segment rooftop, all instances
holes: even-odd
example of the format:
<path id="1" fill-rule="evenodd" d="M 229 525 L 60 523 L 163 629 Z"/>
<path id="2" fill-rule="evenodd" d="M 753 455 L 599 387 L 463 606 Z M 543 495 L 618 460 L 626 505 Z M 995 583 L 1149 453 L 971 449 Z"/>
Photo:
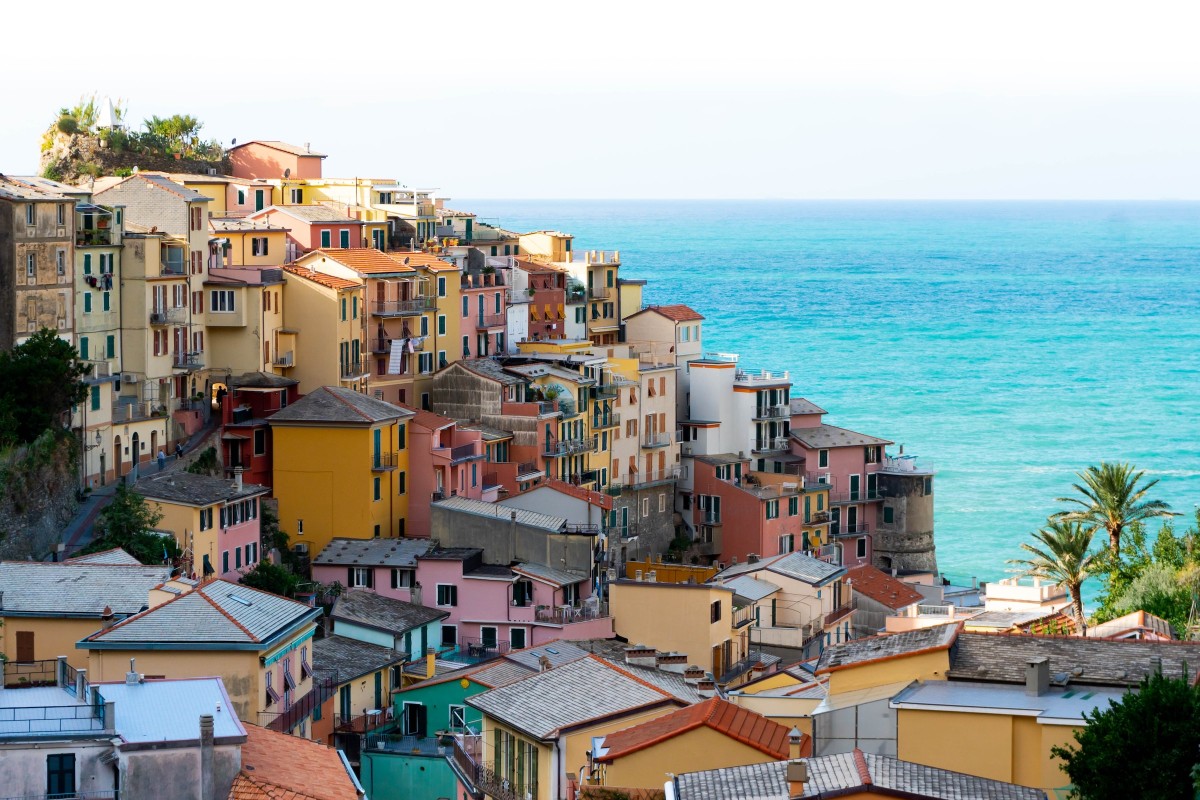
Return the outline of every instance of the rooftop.
<path id="1" fill-rule="evenodd" d="M 343 592 L 334 603 L 329 615 L 336 621 L 340 620 L 396 634 L 400 634 L 446 617 L 449 612 L 389 598 L 364 589 L 352 589 Z"/>
<path id="2" fill-rule="evenodd" d="M 362 286 L 362 281 L 358 279 L 348 279 L 324 274 L 308 268 L 297 266 L 293 264 L 289 264 L 282 267 L 285 272 L 329 288 L 338 290 Z"/>
<path id="3" fill-rule="evenodd" d="M 760 559 L 758 561 L 733 565 L 714 576 L 713 582 L 723 583 L 730 578 L 760 571 L 767 571 L 817 586 L 822 585 L 845 574 L 845 569 L 820 560 L 799 551 Z"/>
<path id="4" fill-rule="evenodd" d="M 254 144 L 263 146 L 293 155 L 300 156 L 309 156 L 321 158 L 327 157 L 325 154 L 314 151 L 307 147 L 302 147 L 275 140 L 253 140 L 229 147 L 231 151 Z"/>
<path id="5" fill-rule="evenodd" d="M 786 759 L 789 753 L 788 728 L 761 715 L 717 697 L 707 700 L 606 736 L 603 743 L 604 752 L 597 760 L 607 763 L 700 727 L 707 727 L 751 747 L 776 759 Z"/>
<path id="6" fill-rule="evenodd" d="M 741 575 L 725 581 L 723 585 L 734 590 L 735 594 L 754 602 L 761 600 L 779 591 L 780 587 L 774 584 L 754 578 L 748 575 Z"/>
<path id="7" fill-rule="evenodd" d="M 188 202 L 211 202 L 210 197 L 173 181 L 164 175 L 158 174 L 142 174 L 138 173 L 125 178 L 113 185 L 102 190 L 97 189 L 95 193 L 98 200 L 99 195 L 129 183 L 141 181 L 157 188 L 173 194 Z"/>
<path id="8" fill-rule="evenodd" d="M 271 417 L 271 425 L 281 422 L 301 423 L 306 422 L 316 422 L 366 425 L 411 417 L 411 411 L 347 388 L 323 385 L 299 400 L 280 410 Z"/>
<path id="9" fill-rule="evenodd" d="M 431 431 L 443 429 L 457 424 L 455 420 L 429 411 L 418 409 L 412 409 L 414 415 L 412 419 L 412 423 Z"/>
<path id="10" fill-rule="evenodd" d="M 928 681 L 910 686 L 894 697 L 891 704 L 895 708 L 920 708 L 926 710 L 959 710 L 967 706 L 975 713 L 1015 712 L 1020 715 L 1037 717 L 1040 723 L 1079 725 L 1085 723 L 1085 714 L 1108 707 L 1108 701 L 1119 701 L 1126 693 L 1126 688 L 1072 687 L 1051 686 L 1044 694 L 1033 695 L 1026 692 L 1024 684 L 1004 684 L 954 680 L 950 681 Z"/>
<path id="11" fill-rule="evenodd" d="M 433 508 L 493 518 L 499 523 L 507 524 L 514 519 L 519 524 L 557 533 L 562 531 L 567 522 L 566 517 L 557 517 L 535 512 L 523 510 L 467 498 L 463 496 L 452 496 L 432 504 Z"/>
<path id="12" fill-rule="evenodd" d="M 99 564 L 112 565 L 141 566 L 140 562 L 134 557 L 119 547 L 66 559 L 63 563 L 70 564 Z"/>
<path id="13" fill-rule="evenodd" d="M 439 683 L 466 678 L 490 688 L 504 686 L 530 676 L 540 671 L 540 661 L 543 656 L 550 661 L 552 668 L 584 658 L 589 653 L 569 641 L 551 640 L 542 644 L 507 653 L 501 659 L 489 661 L 449 673 L 437 675 L 434 679 L 423 681 L 413 688 L 425 687 Z"/>
<path id="14" fill-rule="evenodd" d="M 513 566 L 512 570 L 517 573 L 560 587 L 583 582 L 589 578 L 585 575 L 581 575 L 532 562 L 522 562 Z"/>
<path id="15" fill-rule="evenodd" d="M 791 398 L 790 403 L 790 413 L 795 415 L 814 414 L 822 414 L 827 413 L 824 409 L 804 398 Z"/>
<path id="16" fill-rule="evenodd" d="M 229 800 L 357 800 L 361 797 L 356 780 L 351 775 L 343 758 L 337 750 L 303 738 L 273 731 L 254 725 L 246 724 L 247 739 L 241 750 L 242 769 L 236 778 L 228 796 Z"/>
<path id="17" fill-rule="evenodd" d="M 322 612 L 293 600 L 222 579 L 206 583 L 195 589 L 89 636 L 76 645 L 81 649 L 120 648 L 129 649 L 130 645 L 172 644 L 177 649 L 256 649 L 301 624 L 315 619 Z"/>
<path id="18" fill-rule="evenodd" d="M 631 315 L 631 317 L 646 312 L 654 312 L 675 322 L 692 321 L 699 321 L 705 319 L 703 316 L 688 306 L 681 304 L 674 304 L 672 305 L 650 305 Z"/>
<path id="19" fill-rule="evenodd" d="M 460 366 L 476 374 L 493 380 L 505 385 L 514 385 L 526 383 L 528 381 L 507 372 L 499 362 L 490 358 L 465 359 L 454 362 L 450 367 Z"/>
<path id="20" fill-rule="evenodd" d="M 100 618 L 106 607 L 119 616 L 136 614 L 147 606 L 149 591 L 170 578 L 171 568 L 166 566 L 77 562 L 57 563 L 15 561 L 0 563 L 0 615 L 61 616 Z"/>
<path id="21" fill-rule="evenodd" d="M 142 478 L 134 486 L 134 491 L 146 498 L 195 506 L 205 506 L 233 501 L 265 494 L 270 491 L 270 487 L 245 483 L 239 488 L 234 480 L 191 473 L 181 470 L 172 472 L 156 473 Z"/>
<path id="22" fill-rule="evenodd" d="M 174 741 L 191 742 L 199 737 L 199 716 L 206 714 L 214 716 L 214 735 L 217 740 L 245 736 L 246 729 L 234 713 L 222 680 L 216 676 L 186 679 L 148 680 L 131 686 L 123 682 L 94 684 L 104 699 L 115 704 L 116 726 L 121 739 L 128 743 L 144 743 Z M 163 713 L 163 709 L 170 709 L 170 713 Z"/>
<path id="23" fill-rule="evenodd" d="M 904 656 L 950 648 L 960 636 L 961 623 L 935 626 L 897 633 L 866 637 L 841 643 L 828 648 L 822 653 L 817 665 L 817 675 L 848 667 Z M 1020 672 L 1019 680 L 1024 681 L 1024 662 L 1015 665 Z"/>
<path id="24" fill-rule="evenodd" d="M 230 388 L 252 388 L 275 389 L 285 388 L 298 385 L 298 380 L 270 373 L 260 372 L 248 372 L 232 378 L 228 381 Z"/>
<path id="25" fill-rule="evenodd" d="M 427 553 L 434 547 L 434 543 L 427 539 L 369 539 L 335 538 L 328 544 L 312 562 L 314 566 L 329 565 L 358 565 L 415 568 L 417 556 Z"/>
<path id="26" fill-rule="evenodd" d="M 885 445 L 892 444 L 891 440 L 882 439 L 835 426 L 824 424 L 811 427 L 791 428 L 790 433 L 792 437 L 811 449 L 822 449 L 838 447 L 878 445 Z"/>
<path id="27" fill-rule="evenodd" d="M 510 494 L 506 500 L 500 501 L 500 505 L 506 505 L 515 497 L 526 495 L 539 490 L 552 490 L 586 502 L 599 507 L 606 511 L 611 511 L 613 506 L 613 498 L 606 493 L 591 491 L 585 488 L 553 478 L 547 478 L 542 481 L 529 487 L 528 489 Z"/>
<path id="28" fill-rule="evenodd" d="M 30 183 L 0 174 L 0 199 L 18 202 L 62 201 L 69 199 L 62 195 L 37 187 Z"/>
<path id="29" fill-rule="evenodd" d="M 314 251 L 298 260 L 303 266 L 318 265 L 327 259 L 355 271 L 361 275 L 409 274 L 413 273 L 413 269 L 398 262 L 375 248 L 350 248 L 346 249 L 322 249 Z"/>
<path id="30" fill-rule="evenodd" d="M 630 712 L 676 702 L 672 696 L 597 656 L 589 656 L 533 675 L 526 679 L 468 698 L 467 702 L 492 717 L 538 739 L 554 738 L 562 730 Z M 604 686 L 604 692 L 597 691 L 598 686 Z"/>
<path id="31" fill-rule="evenodd" d="M 384 668 L 405 661 L 406 654 L 393 649 L 347 637 L 334 634 L 323 638 L 312 640 L 312 663 L 314 670 L 329 670 L 337 673 L 337 682 L 341 684 Z"/>
<path id="32" fill-rule="evenodd" d="M 854 593 L 863 595 L 892 610 L 898 610 L 914 604 L 923 602 L 923 596 L 910 586 L 873 566 L 866 564 L 847 570 L 846 578 L 851 581 Z"/>
<path id="33" fill-rule="evenodd" d="M 809 779 L 798 798 L 832 797 L 857 791 L 887 796 L 936 800 L 1045 800 L 1046 794 L 1042 790 L 1023 787 L 899 760 L 895 758 L 865 753 L 857 749 L 852 752 L 806 759 Z M 763 763 L 683 774 L 674 779 L 676 800 L 728 800 L 733 797 L 757 800 L 787 800 L 791 796 L 786 777 L 787 761 Z"/>

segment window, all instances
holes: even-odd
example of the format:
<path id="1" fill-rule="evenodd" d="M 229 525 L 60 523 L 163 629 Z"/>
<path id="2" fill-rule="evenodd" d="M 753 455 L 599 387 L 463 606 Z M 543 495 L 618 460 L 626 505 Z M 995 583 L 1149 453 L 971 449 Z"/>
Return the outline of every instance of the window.
<path id="1" fill-rule="evenodd" d="M 210 293 L 210 311 L 220 313 L 235 312 L 235 292 L 232 290 L 212 290 Z"/>
<path id="2" fill-rule="evenodd" d="M 856 540 L 857 547 L 856 552 L 858 558 L 865 558 L 867 554 L 867 541 L 865 537 L 861 537 Z"/>
<path id="3" fill-rule="evenodd" d="M 469 297 L 465 295 L 462 298 L 462 316 L 466 319 L 469 315 Z"/>
<path id="4" fill-rule="evenodd" d="M 428 336 L 429 332 L 428 317 L 422 316 L 420 319 L 420 336 L 424 337 Z"/>
<path id="5" fill-rule="evenodd" d="M 106 291 L 102 293 L 102 310 L 107 312 L 111 310 L 111 305 L 110 292 Z"/>
<path id="6" fill-rule="evenodd" d="M 439 297 L 445 297 L 447 293 L 447 287 L 446 278 L 440 275 L 437 279 L 437 289 Z"/>
<path id="7" fill-rule="evenodd" d="M 526 635 L 526 629 L 522 628 L 511 628 L 509 632 L 510 642 L 510 650 L 519 650 L 523 649 L 527 646 Z"/>
<path id="8" fill-rule="evenodd" d="M 265 455 L 266 451 L 266 430 L 262 428 L 257 428 L 254 432 L 254 455 L 258 456 Z"/>
<path id="9" fill-rule="evenodd" d="M 402 450 L 406 449 L 406 426 L 400 423 L 397 427 L 398 450 Z"/>
<path id="10" fill-rule="evenodd" d="M 766 502 L 766 519 L 776 519 L 779 515 L 779 504 L 778 500 L 771 500 Z"/>
<path id="11" fill-rule="evenodd" d="M 889 506 L 885 506 L 882 511 L 883 517 L 883 522 L 886 524 L 894 524 L 894 509 Z"/>
<path id="12" fill-rule="evenodd" d="M 436 588 L 437 592 L 436 605 L 440 607 L 453 607 L 457 606 L 457 586 L 448 584 L 438 584 Z"/>
<path id="13" fill-rule="evenodd" d="M 56 252 L 56 268 L 58 276 L 65 276 L 66 272 L 66 254 L 64 250 L 58 249 Z"/>
<path id="14" fill-rule="evenodd" d="M 76 792 L 75 769 L 75 753 L 63 753 L 61 754 L 48 754 L 47 759 L 47 794 L 51 797 L 74 797 Z"/>
<path id="15" fill-rule="evenodd" d="M 356 295 L 351 298 L 352 300 L 352 319 L 357 319 L 359 314 L 359 299 L 357 295 Z"/>
<path id="16" fill-rule="evenodd" d="M 101 406 L 100 385 L 92 385 L 90 388 L 90 406 L 92 411 L 99 411 Z"/>
<path id="17" fill-rule="evenodd" d="M 89 275 L 92 273 L 92 269 L 91 254 L 84 254 L 83 259 L 83 271 L 85 275 Z"/>
<path id="18" fill-rule="evenodd" d="M 932 495 L 932 478 L 927 476 L 924 480 L 924 495 Z"/>
<path id="19" fill-rule="evenodd" d="M 437 329 L 438 335 L 446 335 L 446 317 L 443 315 L 438 315 L 437 320 Z"/>
<path id="20" fill-rule="evenodd" d="M 290 204 L 297 205 L 303 204 L 303 188 L 290 188 Z"/>
<path id="21" fill-rule="evenodd" d="M 83 294 L 83 312 L 86 314 L 91 313 L 92 309 L 92 297 L 89 291 Z"/>
<path id="22" fill-rule="evenodd" d="M 658 510 L 660 514 L 666 511 L 666 493 L 658 493 Z"/>
<path id="23" fill-rule="evenodd" d="M 400 588 L 411 588 L 413 580 L 414 571 L 395 568 L 391 569 L 391 588 L 395 589 Z"/>
<path id="24" fill-rule="evenodd" d="M 642 499 L 642 517 L 648 517 L 650 513 L 650 499 L 647 497 Z"/>
<path id="25" fill-rule="evenodd" d="M 190 230 L 195 231 L 200 231 L 202 228 L 202 210 L 199 206 L 190 208 Z"/>
<path id="26" fill-rule="evenodd" d="M 27 277 L 36 277 L 37 264 L 36 253 L 27 253 Z"/>
<path id="27" fill-rule="evenodd" d="M 457 626 L 444 624 L 441 627 L 441 643 L 442 647 L 457 647 Z"/>
<path id="28" fill-rule="evenodd" d="M 222 551 L 222 574 L 229 572 L 229 551 Z"/>
<path id="29" fill-rule="evenodd" d="M 213 528 L 213 512 L 212 507 L 200 510 L 200 530 L 203 531 Z"/>
<path id="30" fill-rule="evenodd" d="M 348 588 L 373 588 L 373 569 L 361 567 L 348 567 Z"/>
<path id="31" fill-rule="evenodd" d="M 26 204 L 26 221 L 27 225 L 36 225 L 36 206 L 32 203 Z"/>
<path id="32" fill-rule="evenodd" d="M 373 501 L 379 501 L 381 497 L 381 482 L 379 477 L 375 477 L 373 480 Z"/>
<path id="33" fill-rule="evenodd" d="M 779 537 L 779 553 L 784 554 L 792 552 L 794 549 L 794 534 L 787 534 Z"/>
<path id="34" fill-rule="evenodd" d="M 273 687 L 273 671 L 267 671 L 265 675 L 266 683 L 266 706 L 268 707 L 280 701 L 280 696 Z"/>
<path id="35" fill-rule="evenodd" d="M 340 303 L 341 320 L 344 321 L 347 319 L 347 306 L 346 297 L 342 296 Z"/>
<path id="36" fill-rule="evenodd" d="M 56 209 L 57 213 L 57 225 L 62 226 L 66 225 L 65 218 L 65 204 L 58 204 Z"/>
<path id="37" fill-rule="evenodd" d="M 720 601 L 713 601 L 710 606 L 710 623 L 718 623 L 721 619 L 721 605 Z"/>
<path id="38" fill-rule="evenodd" d="M 100 272 L 103 274 L 111 274 L 113 271 L 113 264 L 114 254 L 109 253 L 107 254 L 99 254 L 99 260 Z"/>
<path id="39" fill-rule="evenodd" d="M 403 496 L 406 492 L 406 473 L 402 471 L 398 473 L 397 478 L 398 489 L 397 494 Z"/>
<path id="40" fill-rule="evenodd" d="M 239 188 L 236 195 L 237 199 L 236 201 L 237 205 L 245 205 L 246 199 L 245 191 L 243 188 Z"/>
<path id="41" fill-rule="evenodd" d="M 235 556 L 235 569 L 240 569 L 242 565 L 242 552 L 240 548 L 235 548 L 234 552 Z"/>
<path id="42" fill-rule="evenodd" d="M 798 513 L 798 497 L 793 496 L 788 499 L 788 516 L 796 516 Z"/>
<path id="43" fill-rule="evenodd" d="M 818 450 L 818 468 L 827 468 L 829 465 L 829 450 Z"/>
<path id="44" fill-rule="evenodd" d="M 534 595 L 533 586 L 532 582 L 526 579 L 522 579 L 514 582 L 513 587 L 512 602 L 514 606 L 521 607 L 526 607 L 532 604 Z"/>
<path id="45" fill-rule="evenodd" d="M 350 248 L 350 231 L 347 229 L 339 229 L 339 246 L 343 249 Z"/>
<path id="46" fill-rule="evenodd" d="M 320 233 L 321 248 L 331 248 L 331 230 L 322 230 Z"/>
<path id="47" fill-rule="evenodd" d="M 301 677 L 302 681 L 312 674 L 312 670 L 309 664 L 308 657 L 308 647 L 304 645 L 301 649 L 300 661 Z"/>
<path id="48" fill-rule="evenodd" d="M 268 237 L 252 237 L 252 256 L 264 256 L 268 255 Z"/>
<path id="49" fill-rule="evenodd" d="M 449 705 L 449 726 L 452 731 L 461 731 L 466 729 L 466 710 L 465 706 L 457 705 Z"/>

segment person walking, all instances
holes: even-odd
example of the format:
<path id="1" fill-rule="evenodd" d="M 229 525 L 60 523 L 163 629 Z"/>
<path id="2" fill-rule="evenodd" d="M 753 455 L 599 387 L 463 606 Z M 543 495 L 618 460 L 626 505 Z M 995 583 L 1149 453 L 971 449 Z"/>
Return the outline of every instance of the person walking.
<path id="1" fill-rule="evenodd" d="M 175 449 L 175 456 L 177 461 L 181 459 L 183 454 L 182 442 L 177 442 Z"/>
<path id="2" fill-rule="evenodd" d="M 166 456 L 164 451 L 160 448 L 157 455 L 158 468 L 160 472 L 164 469 L 166 461 Z"/>

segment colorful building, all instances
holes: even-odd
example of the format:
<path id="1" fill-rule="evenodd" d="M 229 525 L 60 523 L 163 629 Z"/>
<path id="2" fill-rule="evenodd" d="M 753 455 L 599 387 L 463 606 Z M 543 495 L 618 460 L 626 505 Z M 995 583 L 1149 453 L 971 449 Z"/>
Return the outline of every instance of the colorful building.
<path id="1" fill-rule="evenodd" d="M 222 420 L 221 461 L 225 468 L 226 477 L 232 477 L 239 468 L 244 480 L 249 483 L 272 486 L 274 468 L 272 431 L 267 421 L 273 414 L 299 400 L 297 380 L 263 372 L 251 372 L 231 378 L 228 382 L 228 392 L 221 405 Z"/>
<path id="2" fill-rule="evenodd" d="M 365 222 L 349 216 L 338 209 L 324 205 L 276 205 L 254 212 L 246 217 L 247 221 L 286 231 L 287 239 L 283 255 L 287 262 L 297 261 L 303 255 L 319 249 L 347 249 L 372 247 L 365 235 Z"/>
<path id="3" fill-rule="evenodd" d="M 417 580 L 417 557 L 432 549 L 436 544 L 428 539 L 360 539 L 334 538 L 312 561 L 312 579 L 321 584 L 341 583 L 345 586 L 366 587 L 385 597 L 422 605 L 423 587 Z"/>
<path id="4" fill-rule="evenodd" d="M 322 175 L 322 161 L 327 155 L 312 150 L 307 144 L 301 147 L 278 141 L 264 140 L 255 140 L 231 146 L 229 153 L 233 175 L 238 178 L 261 179 L 319 179 Z"/>
<path id="5" fill-rule="evenodd" d="M 290 265 L 284 267 L 283 297 L 285 307 L 284 326 L 278 332 L 273 366 L 279 372 L 299 381 L 300 393 L 306 394 L 326 385 L 340 385 L 362 392 L 366 392 L 369 366 L 364 364 L 362 355 L 366 352 L 364 296 L 362 281 L 356 278 L 343 278 L 325 274 L 309 268 Z"/>
<path id="6" fill-rule="evenodd" d="M 456 496 L 493 501 L 497 498 L 494 490 L 484 496 L 485 453 L 481 431 L 460 429 L 454 420 L 430 412 L 410 409 L 412 416 L 409 422 L 410 439 L 409 460 L 410 487 L 408 536 L 428 537 L 430 526 L 430 504 L 449 496 Z"/>
<path id="7" fill-rule="evenodd" d="M 73 198 L 16 179 L 0 176 L 0 257 L 7 266 L 0 278 L 0 350 L 8 350 L 42 328 L 48 328 L 68 341 L 74 341 L 75 313 L 73 297 L 75 262 L 75 202 Z"/>

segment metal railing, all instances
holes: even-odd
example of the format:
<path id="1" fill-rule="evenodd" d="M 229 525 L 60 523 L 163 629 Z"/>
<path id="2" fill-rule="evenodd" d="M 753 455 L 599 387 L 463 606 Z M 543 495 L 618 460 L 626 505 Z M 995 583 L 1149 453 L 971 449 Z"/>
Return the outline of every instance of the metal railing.
<path id="1" fill-rule="evenodd" d="M 752 452 L 757 453 L 777 452 L 787 450 L 789 447 L 788 437 L 778 437 L 771 439 L 758 441 Z"/>
<path id="2" fill-rule="evenodd" d="M 730 682 L 750 671 L 753 667 L 761 662 L 761 654 L 757 652 L 751 652 L 748 656 L 728 666 L 718 679 L 718 683 L 725 684 Z"/>
<path id="3" fill-rule="evenodd" d="M 178 261 L 160 261 L 160 276 L 184 276 L 186 264 L 182 260 Z"/>
<path id="4" fill-rule="evenodd" d="M 620 386 L 614 383 L 602 383 L 592 387 L 592 395 L 596 398 L 614 398 L 618 396 L 620 390 Z"/>
<path id="5" fill-rule="evenodd" d="M 873 488 L 862 488 L 855 490 L 830 491 L 829 495 L 831 503 L 838 504 L 842 504 L 872 501 L 882 499 L 883 495 L 879 487 Z"/>
<path id="6" fill-rule="evenodd" d="M 477 663 L 501 657 L 510 651 L 510 643 L 503 641 L 477 638 L 461 637 L 456 646 L 447 652 L 443 652 L 440 657 L 456 661 L 463 661 L 471 663 Z"/>
<path id="7" fill-rule="evenodd" d="M 517 476 L 528 475 L 544 471 L 538 466 L 537 462 L 519 462 L 517 465 L 516 474 Z"/>
<path id="8" fill-rule="evenodd" d="M 612 287 L 589 287 L 587 291 L 588 297 L 591 299 L 599 300 L 608 299 L 612 291 Z"/>
<path id="9" fill-rule="evenodd" d="M 450 745 L 443 745 L 440 737 L 419 737 L 412 735 L 405 735 L 388 732 L 371 731 L 365 736 L 362 749 L 367 751 L 390 752 L 405 754 L 416 754 L 426 756 L 444 756 L 449 754 Z"/>
<path id="10" fill-rule="evenodd" d="M 831 524 L 830 536 L 853 536 L 869 534 L 869 523 L 857 523 L 853 525 L 848 525 L 841 522 Z"/>
<path id="11" fill-rule="evenodd" d="M 107 246 L 113 244 L 113 231 L 110 227 L 103 229 L 77 229 L 75 237 L 76 246 Z"/>
<path id="12" fill-rule="evenodd" d="M 173 367 L 179 369 L 197 369 L 203 367 L 203 354 L 199 352 L 189 352 L 187 353 L 175 353 L 173 360 Z"/>
<path id="13" fill-rule="evenodd" d="M 921 474 L 932 473 L 936 471 L 933 461 L 925 458 L 918 459 L 914 456 L 903 456 L 895 457 L 887 456 L 879 466 L 877 471 L 892 473 Z"/>
<path id="14" fill-rule="evenodd" d="M 595 429 L 599 429 L 615 427 L 621 425 L 621 415 L 617 412 L 613 412 L 608 414 L 603 414 L 593 415 L 592 426 Z"/>
<path id="15" fill-rule="evenodd" d="M 308 692 L 292 704 L 290 708 L 280 713 L 259 712 L 260 723 L 274 731 L 285 732 L 292 730 L 335 693 L 337 689 L 336 674 L 332 672 L 313 677 L 312 686 Z"/>
<path id="16" fill-rule="evenodd" d="M 290 367 L 294 366 L 294 351 L 289 351 L 284 353 L 277 353 L 273 361 L 274 366 L 281 367 Z"/>
<path id="17" fill-rule="evenodd" d="M 502 312 L 500 313 L 486 314 L 479 318 L 479 327 L 486 328 L 502 327 L 506 325 L 507 319 L 506 313 Z"/>
<path id="18" fill-rule="evenodd" d="M 173 324 L 182 324 L 186 318 L 186 308 L 182 307 L 171 307 L 173 308 L 155 310 L 150 313 L 149 320 L 151 325 L 159 326 Z"/>
<path id="19" fill-rule="evenodd" d="M 422 296 L 413 299 L 388 301 L 375 301 L 371 303 L 371 313 L 376 316 L 401 316 L 416 315 L 435 309 L 437 298 L 433 296 Z"/>
<path id="20" fill-rule="evenodd" d="M 543 450 L 544 455 L 548 457 L 557 457 L 580 454 L 594 451 L 595 447 L 594 440 L 589 439 L 578 439 L 564 440 L 552 439 L 544 443 Z"/>
<path id="21" fill-rule="evenodd" d="M 90 377 L 96 378 L 103 377 L 109 377 L 111 374 L 110 364 L 108 360 L 88 360 L 84 362 L 92 366 Z"/>
<path id="22" fill-rule="evenodd" d="M 785 405 L 783 406 L 777 406 L 761 407 L 757 408 L 754 417 L 756 419 L 769 419 L 790 417 L 790 406 Z"/>
<path id="23" fill-rule="evenodd" d="M 394 451 L 390 452 L 381 452 L 372 454 L 371 461 L 371 467 L 372 471 L 389 471 L 397 469 L 398 465 L 398 452 Z"/>
<path id="24" fill-rule="evenodd" d="M 630 473 L 625 482 L 626 486 L 635 489 L 650 485 L 679 479 L 681 472 L 679 466 L 665 469 Z"/>
<path id="25" fill-rule="evenodd" d="M 734 628 L 748 624 L 754 620 L 754 607 L 750 605 L 739 607 L 733 609 L 732 618 Z"/>
<path id="26" fill-rule="evenodd" d="M 487 453 L 476 452 L 476 445 L 472 443 L 451 447 L 450 456 L 452 462 L 462 461 L 477 457 L 484 457 Z"/>
<path id="27" fill-rule="evenodd" d="M 364 365 L 362 361 L 344 362 L 340 367 L 340 374 L 342 379 L 352 379 L 360 377 L 364 374 Z"/>
<path id="28" fill-rule="evenodd" d="M 54 660 L 40 660 L 27 662 L 3 661 L 3 688 L 26 688 L 58 685 L 61 677 L 58 672 L 58 662 Z"/>
<path id="29" fill-rule="evenodd" d="M 695 522 L 699 524 L 710 525 L 718 525 L 722 524 L 721 515 L 719 511 L 705 511 L 701 510 L 697 512 Z"/>
<path id="30" fill-rule="evenodd" d="M 562 625 L 609 617 L 608 603 L 591 604 L 578 607 L 561 607 L 539 606 L 535 608 L 535 621 Z"/>
<path id="31" fill-rule="evenodd" d="M 641 445 L 644 448 L 655 448 L 668 446 L 674 442 L 675 438 L 674 434 L 670 432 L 662 432 L 660 433 L 648 433 L 644 435 Z"/>
<path id="32" fill-rule="evenodd" d="M 848 616 L 853 610 L 852 602 L 846 601 L 824 616 L 824 623 L 823 627 L 827 627 L 839 621 Z"/>

